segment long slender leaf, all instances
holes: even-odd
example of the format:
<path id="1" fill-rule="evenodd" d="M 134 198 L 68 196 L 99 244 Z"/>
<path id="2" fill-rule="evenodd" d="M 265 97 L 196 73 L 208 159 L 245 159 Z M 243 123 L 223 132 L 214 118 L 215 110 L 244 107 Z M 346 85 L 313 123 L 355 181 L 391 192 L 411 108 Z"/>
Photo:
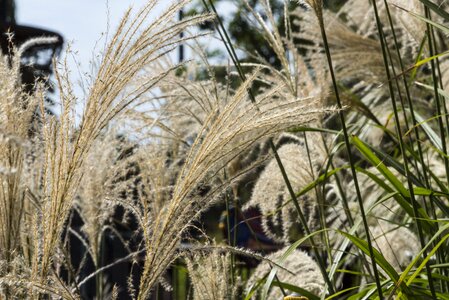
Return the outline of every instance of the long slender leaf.
<path id="1" fill-rule="evenodd" d="M 355 136 L 351 137 L 353 143 L 364 157 L 366 159 L 374 166 L 378 169 L 380 173 L 384 176 L 401 195 L 403 197 L 408 200 L 408 201 L 403 201 L 399 198 L 396 198 L 400 204 L 412 218 L 415 217 L 413 209 L 411 211 L 408 202 L 411 201 L 409 192 L 399 180 L 385 165 L 376 155 L 365 143 Z M 432 223 L 427 222 L 430 218 L 425 210 L 417 203 L 418 214 L 416 217 L 422 221 L 423 229 L 427 231 L 427 232 L 431 232 L 433 227 Z M 380 182 L 377 183 L 381 184 Z"/>
<path id="2" fill-rule="evenodd" d="M 312 233 L 300 239 L 291 245 L 285 252 L 276 262 L 277 264 L 282 265 L 282 261 L 283 263 L 288 257 L 291 254 L 296 250 L 296 248 L 307 240 L 318 234 L 320 234 L 328 229 L 322 229 L 324 230 L 319 230 Z M 271 270 L 263 287 L 261 300 L 262 299 L 263 300 L 267 299 L 269 290 L 272 285 L 276 275 L 278 267 L 274 266 Z"/>
<path id="3" fill-rule="evenodd" d="M 405 11 L 416 18 L 421 20 L 441 30 L 445 33 L 449 33 L 449 28 L 441 24 L 439 24 L 428 19 L 420 15 L 410 11 L 404 8 L 394 4 L 392 4 L 396 7 L 404 11 Z"/>
<path id="4" fill-rule="evenodd" d="M 377 263 L 394 282 L 398 281 L 400 277 L 398 273 L 395 270 L 382 255 L 377 249 L 373 248 L 375 258 Z M 355 236 L 342 231 L 338 231 L 339 233 L 343 235 L 347 238 L 351 240 L 352 243 L 366 254 L 369 255 L 368 246 L 367 242 Z"/>
<path id="5" fill-rule="evenodd" d="M 426 249 L 429 248 L 438 237 L 449 228 L 449 223 L 447 223 L 447 224 L 443 226 L 434 234 L 432 238 L 427 244 L 418 254 L 406 268 L 399 278 L 398 283 L 402 284 L 415 264 L 419 261 Z M 408 283 L 410 281 L 407 281 L 407 285 Z"/>
<path id="6" fill-rule="evenodd" d="M 381 174 L 387 179 L 400 194 L 409 199 L 410 195 L 408 191 L 395 175 L 391 172 L 375 154 L 369 149 L 364 142 L 363 142 L 357 137 L 353 135 L 351 141 L 357 148 L 364 157 L 366 159 L 374 166 L 378 169 Z"/>
<path id="7" fill-rule="evenodd" d="M 449 21 L 449 13 L 447 12 L 438 5 L 428 0 L 420 0 L 420 2 L 421 2 L 437 14 L 444 18 L 447 21 Z"/>

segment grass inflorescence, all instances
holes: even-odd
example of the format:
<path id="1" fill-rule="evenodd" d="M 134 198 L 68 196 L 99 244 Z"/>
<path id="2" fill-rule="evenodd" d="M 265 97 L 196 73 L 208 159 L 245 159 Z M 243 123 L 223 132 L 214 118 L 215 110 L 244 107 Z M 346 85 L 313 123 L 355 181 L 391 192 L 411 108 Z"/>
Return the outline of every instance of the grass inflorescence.
<path id="1" fill-rule="evenodd" d="M 276 299 L 296 294 L 312 299 L 445 299 L 449 297 L 448 235 L 449 221 L 448 110 L 449 66 L 447 58 L 448 5 L 441 1 L 346 0 L 337 8 L 329 9 L 326 1 L 242 1 L 240 7 L 274 58 L 268 61 L 259 53 L 245 53 L 244 45 L 236 45 L 215 1 L 202 0 L 205 12 L 177 19 L 178 13 L 191 2 L 175 0 L 159 17 L 149 20 L 157 1 L 150 1 L 139 10 L 128 10 L 106 44 L 81 100 L 75 95 L 66 60 L 53 65 L 58 92 L 58 111 L 51 115 L 46 106 L 47 85 L 37 80 L 33 88 L 23 86 L 21 75 L 22 56 L 29 47 L 52 42 L 51 38 L 34 39 L 0 56 L 0 290 L 1 299 L 155 299 L 160 296 L 184 299 Z M 229 63 L 212 65 L 201 39 L 216 34 L 224 44 Z M 174 63 L 170 54 L 181 45 L 191 48 L 192 60 Z M 210 32 L 196 30 L 203 23 L 213 25 Z"/>

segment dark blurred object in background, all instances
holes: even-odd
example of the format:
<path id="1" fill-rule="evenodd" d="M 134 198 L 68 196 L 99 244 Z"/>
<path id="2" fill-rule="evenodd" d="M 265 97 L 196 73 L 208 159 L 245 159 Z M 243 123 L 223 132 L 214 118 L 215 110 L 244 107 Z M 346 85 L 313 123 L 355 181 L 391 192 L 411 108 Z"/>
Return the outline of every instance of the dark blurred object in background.
<path id="1" fill-rule="evenodd" d="M 15 19 L 15 5 L 14 0 L 0 0 L 0 31 L 1 29 L 0 42 L 1 50 L 3 54 L 8 54 L 12 53 L 14 47 L 19 47 L 29 39 L 41 37 L 56 37 L 55 43 L 37 43 L 26 50 L 21 58 L 21 68 L 22 82 L 26 91 L 31 92 L 35 85 L 36 81 L 40 81 L 47 85 L 50 92 L 55 91 L 49 79 L 53 72 L 52 67 L 52 59 L 60 54 L 63 44 L 63 37 L 59 34 L 55 32 L 38 28 L 18 25 Z M 53 102 L 49 97 L 47 100 L 47 108 L 51 106 Z"/>
<path id="2" fill-rule="evenodd" d="M 0 19 L 2 23 L 11 23 L 15 24 L 15 5 L 14 0 L 0 0 Z"/>

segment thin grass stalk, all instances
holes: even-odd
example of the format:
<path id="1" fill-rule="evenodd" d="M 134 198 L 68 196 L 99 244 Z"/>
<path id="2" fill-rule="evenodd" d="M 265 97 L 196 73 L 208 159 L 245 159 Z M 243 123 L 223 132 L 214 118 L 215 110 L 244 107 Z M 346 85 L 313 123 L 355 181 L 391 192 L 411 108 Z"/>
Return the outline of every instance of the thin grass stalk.
<path id="1" fill-rule="evenodd" d="M 395 125 L 397 130 L 398 140 L 400 147 L 401 155 L 403 156 L 405 167 L 405 174 L 408 180 L 410 180 L 409 176 L 410 172 L 408 166 L 408 158 L 405 149 L 413 149 L 413 143 L 410 135 L 407 136 L 410 142 L 410 146 L 403 142 L 402 131 L 400 127 L 399 118 L 398 120 L 399 115 L 396 116 L 397 108 L 393 93 L 393 84 L 389 81 L 389 85 L 391 98 L 395 116 Z M 388 46 L 385 37 L 384 39 L 384 43 L 386 46 L 386 52 L 391 65 L 392 78 L 388 79 L 389 80 L 394 79 L 395 84 L 397 89 L 402 111 L 403 113 L 405 124 L 405 131 L 408 132 L 410 128 L 409 127 L 408 119 L 406 113 L 403 96 L 396 71 L 396 68 L 393 62 L 393 58 L 390 50 Z M 391 16 L 389 12 L 388 5 L 385 0 L 384 1 L 392 34 L 394 38 L 397 57 L 402 61 L 401 55 L 399 51 L 396 35 Z M 417 173 L 418 171 L 418 177 L 421 177 L 419 168 L 416 159 L 411 159 L 411 162 L 414 166 Z M 424 201 L 424 204 L 426 212 L 429 211 L 426 201 Z M 418 128 L 414 126 L 415 132 L 417 132 Z M 407 101 L 411 103 L 410 96 Z M 433 209 L 432 212 L 435 216 L 435 210 Z M 409 185 L 409 189 L 413 186 Z M 430 208 L 434 208 L 432 204 Z M 421 161 L 424 166 L 423 160 Z M 387 77 L 390 75 L 388 73 Z"/>
<path id="2" fill-rule="evenodd" d="M 402 76 L 403 81 L 407 99 L 410 109 L 413 125 L 413 130 L 416 137 L 418 149 L 418 153 L 420 164 L 423 166 L 422 171 L 424 178 L 426 188 L 431 189 L 425 166 L 425 164 L 419 137 L 418 127 L 414 112 L 407 81 L 405 76 Z M 384 2 L 393 37 L 393 39 L 395 46 L 401 69 L 401 72 L 404 72 L 404 67 L 401 55 L 400 54 L 395 30 L 394 29 L 389 7 L 386 0 Z M 430 212 L 433 220 L 437 220 L 435 206 L 433 195 L 429 197 L 430 203 Z M 442 263 L 444 260 L 444 255 L 443 250 L 441 247 L 436 254 L 437 263 Z M 447 288 L 446 283 L 442 280 L 440 280 L 441 286 Z M 435 222 L 435 231 L 438 231 L 439 222 Z M 395 69 L 393 65 L 393 74 L 397 82 L 397 77 L 395 73 Z M 423 197 L 425 206 L 427 212 L 426 197 Z M 442 269 L 443 273 L 445 273 L 445 269 Z M 390 59 L 391 61 L 391 54 Z M 447 115 L 446 120 L 447 122 Z M 441 81 L 441 75 L 440 78 Z"/>
<path id="3" fill-rule="evenodd" d="M 347 198 L 342 186 L 338 173 L 335 173 L 334 176 L 336 181 L 337 187 L 342 199 L 343 207 L 345 211 L 349 226 L 353 227 L 354 224 L 354 220 L 350 212 L 350 211 Z M 328 165 L 325 170 L 329 170 L 329 165 L 332 169 L 332 170 L 336 169 L 334 164 L 332 161 L 331 157 L 329 157 Z M 328 154 L 329 150 L 326 144 L 327 143 L 323 143 L 325 149 Z"/>
<path id="4" fill-rule="evenodd" d="M 436 57 L 434 61 L 436 66 L 437 75 L 439 84 L 441 89 L 443 89 L 442 75 L 440 67 L 440 61 L 439 57 Z M 438 47 L 435 36 L 435 32 L 433 26 L 429 24 L 430 26 L 430 33 L 432 38 L 433 48 L 434 53 L 438 53 Z M 445 118 L 444 117 L 446 129 L 446 135 L 449 136 L 449 118 L 448 111 L 446 105 L 443 105 L 443 109 Z M 430 14 L 429 7 L 425 5 L 425 12 L 427 9 L 428 13 L 426 16 L 429 20 L 432 20 L 432 15 Z"/>
<path id="5" fill-rule="evenodd" d="M 435 60 L 438 76 L 439 82 L 441 89 L 443 89 L 442 74 L 440 66 L 440 62 L 438 57 L 436 57 Z M 446 105 L 443 105 L 443 109 L 445 118 L 446 131 L 446 135 L 449 136 L 449 117 L 448 110 Z M 434 47 L 435 51 L 438 52 L 438 46 L 436 42 L 436 40 L 434 36 L 434 31 L 432 27 L 432 32 Z M 431 15 L 429 18 L 431 19 Z"/>
<path id="6" fill-rule="evenodd" d="M 343 132 L 345 144 L 348 156 L 351 172 L 352 174 L 358 202 L 361 212 L 360 210 L 368 244 L 369 252 L 371 260 L 378 294 L 380 299 L 383 299 L 382 288 L 377 268 L 370 236 L 369 232 L 369 228 L 363 204 L 363 200 L 361 194 L 356 172 L 354 159 L 351 152 L 348 132 L 345 124 L 345 120 L 342 108 L 343 108 L 339 93 L 338 86 L 334 70 L 327 37 L 323 17 L 322 19 L 322 14 L 317 14 L 319 24 L 323 42 L 328 64 L 336 99 L 339 110 L 339 117 Z"/>
<path id="7" fill-rule="evenodd" d="M 405 176 L 406 176 L 411 200 L 417 227 L 418 231 L 418 234 L 422 248 L 425 248 L 426 244 L 425 243 L 421 221 L 417 218 L 418 214 L 417 204 L 414 193 L 413 186 L 411 179 L 409 175 L 409 168 L 404 149 L 404 145 L 402 137 L 401 128 L 397 109 L 389 66 L 387 52 L 388 51 L 382 25 L 380 21 L 376 0 L 373 0 L 372 4 L 375 16 L 376 24 L 379 36 L 387 79 L 392 104 L 395 118 L 395 122 L 396 130 L 399 142 L 400 151 L 402 156 L 404 160 Z M 435 290 L 433 283 L 432 275 L 429 263 L 426 263 L 426 270 L 428 277 L 429 287 L 431 291 L 433 299 L 436 299 L 436 295 Z M 426 258 L 427 254 L 425 250 L 423 256 Z M 391 62 L 392 66 L 394 64 Z"/>
<path id="8" fill-rule="evenodd" d="M 425 164 L 422 147 L 420 142 L 420 137 L 418 127 L 419 125 L 416 119 L 413 103 L 410 93 L 409 84 L 406 77 L 402 76 L 404 88 L 406 96 L 407 102 L 411 115 L 413 127 L 413 131 L 418 142 L 417 144 L 418 150 L 418 154 L 421 166 L 424 166 Z M 405 74 L 405 69 L 403 61 L 399 51 L 399 45 L 391 16 L 389 6 L 386 0 L 384 0 L 387 15 L 392 33 L 394 44 L 396 50 L 396 54 L 398 59 L 401 70 L 401 74 Z M 425 183 L 426 188 L 430 189 L 430 184 L 428 176 L 425 168 L 423 167 L 422 173 Z M 435 215 L 435 211 L 434 207 L 432 211 Z M 433 204 L 432 197 L 431 199 L 431 204 Z"/>
<path id="9" fill-rule="evenodd" d="M 237 201 L 234 201 L 234 208 L 236 212 L 234 215 L 234 228 L 231 229 L 234 230 L 233 238 L 232 242 L 230 246 L 235 246 L 236 244 L 236 239 L 237 229 L 239 224 L 237 223 L 238 219 L 237 216 L 240 212 Z M 267 255 L 263 249 L 262 245 L 248 220 L 245 218 L 243 221 L 250 231 L 250 232 L 252 236 L 255 240 L 257 244 L 260 248 L 263 255 Z M 231 241 L 231 237 L 230 234 L 231 230 L 230 225 L 230 219 L 229 214 L 230 216 L 229 203 L 228 204 L 229 199 L 228 194 L 225 195 L 226 200 L 227 220 L 227 227 L 228 231 L 227 233 L 228 237 L 228 241 Z M 287 297 L 287 294 L 282 286 L 279 286 L 283 295 Z M 280 281 L 277 274 L 275 275 L 275 279 L 277 282 L 281 282 Z M 231 260 L 234 256 L 235 257 L 235 253 L 231 251 Z M 231 261 L 231 264 L 235 264 L 235 259 L 234 257 L 234 261 Z M 235 270 L 235 266 L 231 265 L 231 271 L 233 267 Z M 271 263 L 268 264 L 270 264 L 270 268 L 272 268 Z"/>
<path id="10" fill-rule="evenodd" d="M 247 219 L 244 219 L 245 225 L 248 226 L 249 229 L 251 234 L 254 238 L 258 246 L 262 249 L 261 252 L 265 257 L 266 253 L 263 249 L 262 245 L 256 234 L 251 225 Z M 283 296 L 287 296 L 287 294 L 282 286 L 279 286 L 283 295 Z M 277 274 L 275 275 L 275 279 L 277 282 L 281 282 L 280 281 Z M 236 220 L 234 220 L 235 227 L 234 230 L 236 229 L 237 225 L 238 225 Z M 270 270 L 272 267 L 271 262 L 268 262 L 270 266 Z M 234 241 L 234 246 L 235 244 L 235 239 Z M 234 209 L 238 209 L 237 207 Z"/>
<path id="11" fill-rule="evenodd" d="M 225 198 L 226 217 L 227 235 L 227 239 L 230 246 L 236 245 L 235 244 L 235 240 L 233 239 L 231 243 L 231 239 L 230 212 L 229 197 L 229 193 L 226 192 L 224 196 Z M 234 284 L 235 257 L 234 253 L 231 253 L 231 258 L 230 256 L 231 262 L 230 269 L 232 274 L 231 279 L 231 284 Z M 227 178 L 227 175 L 225 171 L 224 173 L 224 177 Z M 235 221 L 234 219 L 234 224 L 236 224 Z M 233 229 L 236 230 L 236 229 L 237 228 Z"/>
<path id="12" fill-rule="evenodd" d="M 351 214 L 351 211 L 349 207 L 347 198 L 342 186 L 338 173 L 335 173 L 334 175 L 337 188 L 341 196 L 344 212 L 346 216 L 348 223 L 348 224 L 351 229 L 354 225 L 354 220 Z M 369 266 L 368 262 L 365 256 L 362 256 L 362 262 L 368 271 L 371 276 L 372 276 Z M 329 166 L 333 169 L 335 169 L 335 165 L 332 161 L 331 157 L 329 157 L 328 164 L 326 167 L 326 173 L 329 168 Z M 327 153 L 329 153 L 329 150 L 326 144 L 326 143 L 323 142 L 323 144 Z M 332 262 L 333 259 L 332 256 L 330 256 Z"/>
<path id="13" fill-rule="evenodd" d="M 238 220 L 238 209 L 239 207 L 237 199 L 234 198 L 233 201 L 234 209 L 236 212 L 233 217 L 234 218 L 233 223 L 235 227 L 233 232 L 232 239 L 232 245 L 234 245 L 234 247 L 237 243 L 237 237 L 238 231 L 237 233 L 238 228 L 237 224 Z M 233 262 L 235 267 L 235 259 Z M 254 235 L 255 237 L 255 234 Z"/>
<path id="14" fill-rule="evenodd" d="M 425 183 L 426 188 L 431 189 L 425 166 L 422 149 L 420 142 L 419 136 L 418 125 L 412 103 L 409 89 L 407 80 L 405 76 L 402 76 L 404 87 L 406 94 L 407 101 L 410 109 L 413 126 L 413 130 L 416 137 L 418 149 L 418 156 L 420 164 L 423 166 L 422 171 Z M 384 0 L 384 4 L 392 33 L 394 43 L 402 74 L 405 70 L 402 58 L 400 54 L 397 39 L 392 20 L 388 4 L 387 4 L 386 0 Z M 431 196 L 429 197 L 430 203 L 430 210 L 433 220 L 437 220 L 435 207 L 434 198 L 435 197 Z M 442 263 L 444 260 L 444 253 L 442 253 L 443 249 L 441 248 L 437 253 L 436 257 L 437 259 L 437 263 Z M 397 85 L 399 90 L 398 79 L 395 73 L 395 68 L 393 65 L 392 68 L 393 74 Z M 445 281 L 441 280 L 440 281 L 441 286 L 447 288 L 447 283 L 442 283 Z M 439 222 L 435 222 L 436 229 L 434 230 L 438 231 Z M 425 206 L 427 212 L 426 197 L 423 197 Z M 442 269 L 443 274 L 446 275 L 445 269 Z M 416 170 L 419 171 L 418 167 Z M 391 61 L 391 54 L 390 59 Z"/>
<path id="15" fill-rule="evenodd" d="M 299 216 L 301 224 L 306 232 L 306 235 L 310 235 L 311 233 L 304 215 L 301 209 L 295 193 L 291 185 L 287 175 L 272 139 L 269 139 L 269 145 L 273 153 L 287 187 L 288 190 Z M 238 71 L 240 77 L 242 81 L 246 81 L 246 76 L 241 67 L 230 39 L 218 13 L 212 1 L 209 0 L 209 3 L 213 11 L 216 15 L 220 27 L 217 30 L 223 40 L 223 35 L 220 33 L 220 28 L 225 35 L 224 44 L 228 43 L 230 47 L 226 47 Z M 327 273 L 325 265 L 316 245 L 311 237 L 309 240 L 316 257 L 319 266 L 330 292 L 334 294 L 334 288 L 332 283 Z M 256 103 L 254 95 L 250 89 L 247 90 L 249 96 L 252 103 Z M 209 12 L 209 10 L 207 3 L 203 0 L 203 4 Z"/>
<path id="16" fill-rule="evenodd" d="M 439 60 L 438 56 L 436 59 L 431 61 L 432 65 L 432 76 L 434 84 L 434 92 L 437 92 L 439 98 L 439 95 L 437 86 L 439 82 L 441 89 L 443 87 L 442 78 Z M 437 46 L 434 29 L 431 25 L 427 23 L 428 42 L 434 46 L 431 49 L 429 46 L 430 56 L 434 52 L 436 52 Z M 446 133 L 449 137 L 449 119 L 447 108 L 443 101 L 444 119 L 446 127 Z M 437 253 L 437 258 L 440 264 L 446 261 L 444 253 L 444 247 L 441 247 Z M 445 154 L 444 158 L 446 171 L 446 178 L 449 182 L 449 169 L 448 158 Z M 445 292 L 449 291 L 449 282 L 442 280 L 442 286 Z M 432 19 L 429 9 L 426 5 L 424 5 L 426 17 L 430 20 Z M 434 68 L 436 64 L 436 70 L 438 74 L 438 82 L 435 84 L 435 70 Z M 448 271 L 446 268 L 442 268 L 443 275 L 448 276 Z M 444 148 L 446 145 L 443 138 L 441 140 Z M 440 133 L 444 138 L 444 130 Z M 443 116 L 440 114 L 439 122 Z M 447 154 L 447 150 L 445 152 L 443 147 L 443 153 Z M 437 104 L 440 101 L 436 98 Z M 439 222 L 436 222 L 437 227 Z"/>
<path id="17" fill-rule="evenodd" d="M 417 219 L 418 233 L 420 232 L 419 226 L 420 222 L 417 217 L 418 210 L 416 205 L 417 201 L 414 194 L 412 180 L 410 176 L 410 170 L 408 164 L 408 159 L 406 155 L 406 145 L 403 140 L 401 132 L 402 132 L 399 121 L 399 117 L 397 111 L 396 100 L 395 102 L 393 87 L 391 81 L 392 79 L 388 72 L 387 76 L 389 81 L 389 85 L 391 97 L 391 100 L 393 104 L 393 109 L 395 117 L 395 123 L 400 149 L 401 154 L 404 160 L 404 165 L 405 175 L 407 179 L 408 188 L 410 192 L 410 199 L 412 203 L 412 206 L 416 206 L 416 210 L 414 210 L 414 218 Z M 401 94 L 399 90 L 400 88 L 394 65 L 393 66 L 392 60 L 391 53 L 388 47 L 386 47 L 389 60 L 391 64 L 393 76 L 395 80 L 396 86 L 398 89 L 399 94 L 401 98 L 401 103 L 403 106 Z M 421 234 L 423 235 L 422 239 L 420 238 L 421 245 L 423 248 L 424 239 L 424 235 L 421 229 Z M 433 205 L 431 205 L 431 212 L 434 217 L 435 215 L 435 210 Z M 427 204 L 424 199 L 425 210 L 428 211 Z M 440 258 L 437 252 L 437 261 L 440 262 Z M 428 274 L 430 280 L 432 280 L 431 274 Z M 384 36 L 384 42 L 386 46 L 386 41 Z M 415 162 L 417 160 L 412 160 Z M 433 218 L 436 220 L 436 217 Z M 416 170 L 419 171 L 419 169 Z M 430 203 L 433 204 L 433 202 Z"/>
<path id="18" fill-rule="evenodd" d="M 446 171 L 447 180 L 449 180 L 449 160 L 447 154 L 446 138 L 444 132 L 445 132 L 444 127 L 441 106 L 440 98 L 438 90 L 438 79 L 436 74 L 436 70 L 435 61 L 431 60 L 430 62 L 431 66 L 432 76 L 434 91 L 435 102 L 437 106 L 438 119 L 438 123 L 440 131 L 440 135 L 442 146 L 442 148 L 444 155 L 443 157 Z M 426 23 L 427 30 L 426 34 L 427 34 L 428 45 L 429 49 L 429 55 L 430 57 L 435 54 L 434 47 L 434 41 L 433 43 L 434 38 L 432 26 L 428 23 Z M 430 12 L 427 6 L 425 6 L 425 14 L 426 18 L 430 18 Z"/>
<path id="19" fill-rule="evenodd" d="M 323 198 L 319 196 L 318 190 L 318 186 L 314 187 L 315 196 L 318 202 L 321 229 L 323 229 L 323 231 L 321 235 L 325 245 L 329 245 L 329 240 L 326 224 L 325 216 L 326 216 L 324 208 L 324 203 Z M 303 133 L 306 151 L 310 169 L 311 175 L 312 173 L 312 178 L 315 178 L 314 169 L 312 163 L 308 142 L 306 131 L 303 132 Z M 332 257 L 330 247 L 326 247 L 327 255 L 328 257 Z"/>
<path id="20" fill-rule="evenodd" d="M 335 173 L 334 175 L 337 188 L 341 196 L 342 203 L 343 205 L 343 209 L 348 222 L 349 227 L 352 228 L 354 225 L 354 220 L 351 214 L 351 210 L 350 210 L 347 199 L 346 194 L 343 189 L 338 173 Z M 326 172 L 327 174 L 328 170 L 330 166 L 334 171 L 335 167 L 331 157 L 329 157 L 328 163 L 326 167 Z M 365 256 L 362 256 L 362 262 L 368 271 L 371 276 L 372 276 L 371 272 L 368 266 L 369 266 L 368 262 Z M 329 153 L 329 150 L 325 142 L 323 144 L 327 153 Z M 331 265 L 334 263 L 332 255 L 330 256 L 329 256 L 331 261 Z"/>
<path id="21" fill-rule="evenodd" d="M 394 80 L 397 89 L 403 116 L 405 124 L 405 132 L 408 132 L 410 129 L 409 123 L 406 111 L 407 111 L 405 106 L 404 99 L 399 81 L 394 64 L 393 63 L 393 58 L 390 50 L 387 46 L 388 59 L 390 60 L 392 69 L 392 77 Z M 419 178 L 423 177 L 422 176 L 416 160 L 411 160 L 410 164 L 411 163 L 416 171 Z M 413 141 L 411 135 L 407 135 L 408 142 L 410 146 L 407 146 L 407 142 L 404 143 L 405 149 L 409 148 L 413 149 Z M 395 36 L 395 30 L 391 23 L 391 30 Z M 399 49 L 396 49 L 398 57 L 400 57 Z M 427 204 L 428 203 L 424 202 L 425 207 L 428 212 Z M 408 159 L 407 157 L 404 157 L 404 161 Z"/>

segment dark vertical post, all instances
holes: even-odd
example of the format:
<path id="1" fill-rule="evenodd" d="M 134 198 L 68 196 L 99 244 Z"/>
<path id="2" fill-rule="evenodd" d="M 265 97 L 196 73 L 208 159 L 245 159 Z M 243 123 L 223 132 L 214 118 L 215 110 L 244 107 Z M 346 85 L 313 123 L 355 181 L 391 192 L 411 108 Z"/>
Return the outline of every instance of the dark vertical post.
<path id="1" fill-rule="evenodd" d="M 7 0 L 0 0 L 0 24 L 4 24 L 6 23 L 7 5 Z"/>
<path id="2" fill-rule="evenodd" d="M 184 44 L 181 42 L 179 46 L 179 63 L 182 63 L 184 60 Z M 178 16 L 179 21 L 182 21 L 183 19 L 183 9 L 182 7 L 179 11 Z M 180 34 L 180 38 L 181 40 L 184 36 L 184 32 L 182 30 Z"/>
<path id="3" fill-rule="evenodd" d="M 15 24 L 15 7 L 14 0 L 0 0 L 0 24 Z"/>

